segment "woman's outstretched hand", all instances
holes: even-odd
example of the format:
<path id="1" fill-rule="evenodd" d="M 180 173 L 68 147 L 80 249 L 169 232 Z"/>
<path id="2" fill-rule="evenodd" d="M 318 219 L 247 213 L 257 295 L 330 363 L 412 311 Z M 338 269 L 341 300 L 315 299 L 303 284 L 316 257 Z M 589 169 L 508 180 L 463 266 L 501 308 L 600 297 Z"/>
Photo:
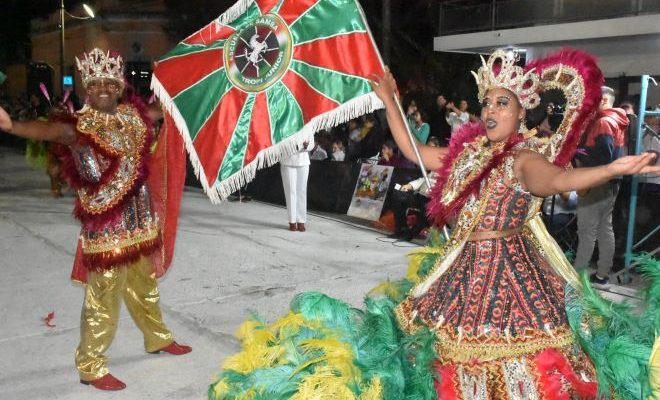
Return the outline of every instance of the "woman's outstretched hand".
<path id="1" fill-rule="evenodd" d="M 384 102 L 386 102 L 393 99 L 396 91 L 396 82 L 393 76 L 388 67 L 385 67 L 385 72 L 383 76 L 380 76 L 376 74 L 373 74 L 369 76 L 371 86 L 374 91 L 379 98 Z"/>
<path id="2" fill-rule="evenodd" d="M 6 110 L 1 107 L 0 108 L 0 130 L 7 132 L 11 132 L 13 125 L 10 117 Z"/>
<path id="3" fill-rule="evenodd" d="M 621 157 L 608 165 L 608 169 L 613 176 L 625 175 L 644 174 L 648 173 L 655 174 L 660 174 L 660 166 L 653 165 L 657 158 L 657 153 L 651 152 L 646 152 L 639 155 Z"/>

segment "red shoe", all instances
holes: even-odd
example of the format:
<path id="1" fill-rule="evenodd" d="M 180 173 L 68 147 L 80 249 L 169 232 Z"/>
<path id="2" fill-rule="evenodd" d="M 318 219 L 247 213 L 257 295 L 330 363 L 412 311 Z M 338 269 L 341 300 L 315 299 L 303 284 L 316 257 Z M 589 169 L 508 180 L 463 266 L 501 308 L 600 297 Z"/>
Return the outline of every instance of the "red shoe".
<path id="1" fill-rule="evenodd" d="M 177 344 L 174 340 L 172 343 L 160 349 L 149 353 L 154 354 L 158 354 L 161 352 L 165 352 L 174 355 L 181 355 L 186 354 L 192 351 L 192 348 L 189 346 Z"/>
<path id="2" fill-rule="evenodd" d="M 289 230 L 292 231 L 296 231 L 298 230 L 297 227 L 296 223 L 289 223 Z"/>
<path id="3" fill-rule="evenodd" d="M 297 230 L 301 232 L 305 232 L 306 231 L 305 224 L 303 223 L 297 223 Z"/>
<path id="4" fill-rule="evenodd" d="M 90 381 L 80 380 L 80 383 L 87 385 L 91 385 L 100 390 L 111 391 L 115 391 L 122 390 L 126 388 L 126 384 L 119 380 L 109 373 L 99 378 Z"/>

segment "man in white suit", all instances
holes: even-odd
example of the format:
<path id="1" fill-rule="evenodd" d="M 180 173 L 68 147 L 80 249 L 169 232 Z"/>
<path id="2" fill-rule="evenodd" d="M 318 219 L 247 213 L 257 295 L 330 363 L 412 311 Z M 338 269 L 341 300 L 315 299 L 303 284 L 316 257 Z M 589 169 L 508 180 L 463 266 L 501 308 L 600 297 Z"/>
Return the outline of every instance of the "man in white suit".
<path id="1" fill-rule="evenodd" d="M 280 161 L 281 167 L 281 174 L 284 190 L 289 222 L 289 230 L 304 232 L 305 228 L 307 205 L 307 182 L 309 171 L 310 160 L 308 152 L 313 149 L 313 143 L 305 142 L 299 152 L 285 158 Z"/>

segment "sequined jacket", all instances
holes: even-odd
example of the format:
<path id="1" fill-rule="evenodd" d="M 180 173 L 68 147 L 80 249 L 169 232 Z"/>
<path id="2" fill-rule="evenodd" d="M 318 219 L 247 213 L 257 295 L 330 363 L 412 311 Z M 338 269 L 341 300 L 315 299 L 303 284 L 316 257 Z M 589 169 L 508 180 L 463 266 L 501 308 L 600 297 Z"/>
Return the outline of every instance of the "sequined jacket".
<path id="1" fill-rule="evenodd" d="M 107 114 L 86 107 L 69 121 L 76 124 L 77 141 L 59 153 L 64 161 L 64 176 L 77 193 L 74 214 L 82 224 L 79 246 L 84 267 L 89 270 L 101 270 L 130 263 L 143 255 L 151 254 L 161 246 L 161 239 L 157 217 L 152 211 L 151 196 L 146 180 L 148 174 L 147 167 L 152 137 L 147 125 L 135 107 L 121 104 L 115 114 Z"/>

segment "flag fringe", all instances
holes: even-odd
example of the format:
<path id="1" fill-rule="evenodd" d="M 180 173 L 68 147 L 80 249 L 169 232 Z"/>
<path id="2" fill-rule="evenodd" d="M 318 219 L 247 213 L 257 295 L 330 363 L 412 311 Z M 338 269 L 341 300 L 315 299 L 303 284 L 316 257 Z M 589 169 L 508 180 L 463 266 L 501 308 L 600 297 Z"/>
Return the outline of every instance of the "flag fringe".
<path id="1" fill-rule="evenodd" d="M 245 13 L 248 9 L 256 0 L 239 0 L 216 19 L 217 24 L 221 26 L 226 25 L 232 22 Z"/>
<path id="2" fill-rule="evenodd" d="M 246 165 L 239 171 L 220 182 L 216 182 L 213 188 L 214 194 L 207 193 L 214 204 L 217 199 L 223 200 L 244 186 L 255 177 L 257 170 L 274 165 L 282 159 L 299 152 L 305 143 L 311 143 L 314 139 L 314 134 L 320 130 L 329 129 L 365 114 L 384 108 L 384 103 L 372 92 L 352 99 L 333 110 L 315 117 L 306 124 L 300 130 L 283 141 L 261 151 L 253 161 Z"/>
<path id="3" fill-rule="evenodd" d="M 167 91 L 155 75 L 152 75 L 151 88 L 156 96 L 158 97 L 168 113 L 173 120 L 178 130 L 184 141 L 186 149 L 189 155 L 189 158 L 194 170 L 195 175 L 200 182 L 204 191 L 210 198 L 213 203 L 220 202 L 215 190 L 210 190 L 205 172 L 201 167 L 201 163 L 194 147 L 186 122 Z"/>
<path id="4" fill-rule="evenodd" d="M 216 182 L 213 187 L 209 186 L 207 177 L 194 147 L 186 122 L 166 90 L 154 74 L 151 84 L 151 88 L 159 99 L 173 120 L 179 132 L 182 136 L 195 174 L 212 203 L 219 203 L 248 183 L 255 177 L 257 170 L 271 166 L 284 158 L 299 152 L 305 142 L 310 143 L 314 140 L 314 134 L 320 130 L 329 129 L 362 115 L 384 108 L 384 104 L 373 92 L 357 97 L 326 113 L 315 117 L 306 124 L 297 132 L 281 142 L 259 152 L 255 159 L 239 171 L 220 182 Z"/>

